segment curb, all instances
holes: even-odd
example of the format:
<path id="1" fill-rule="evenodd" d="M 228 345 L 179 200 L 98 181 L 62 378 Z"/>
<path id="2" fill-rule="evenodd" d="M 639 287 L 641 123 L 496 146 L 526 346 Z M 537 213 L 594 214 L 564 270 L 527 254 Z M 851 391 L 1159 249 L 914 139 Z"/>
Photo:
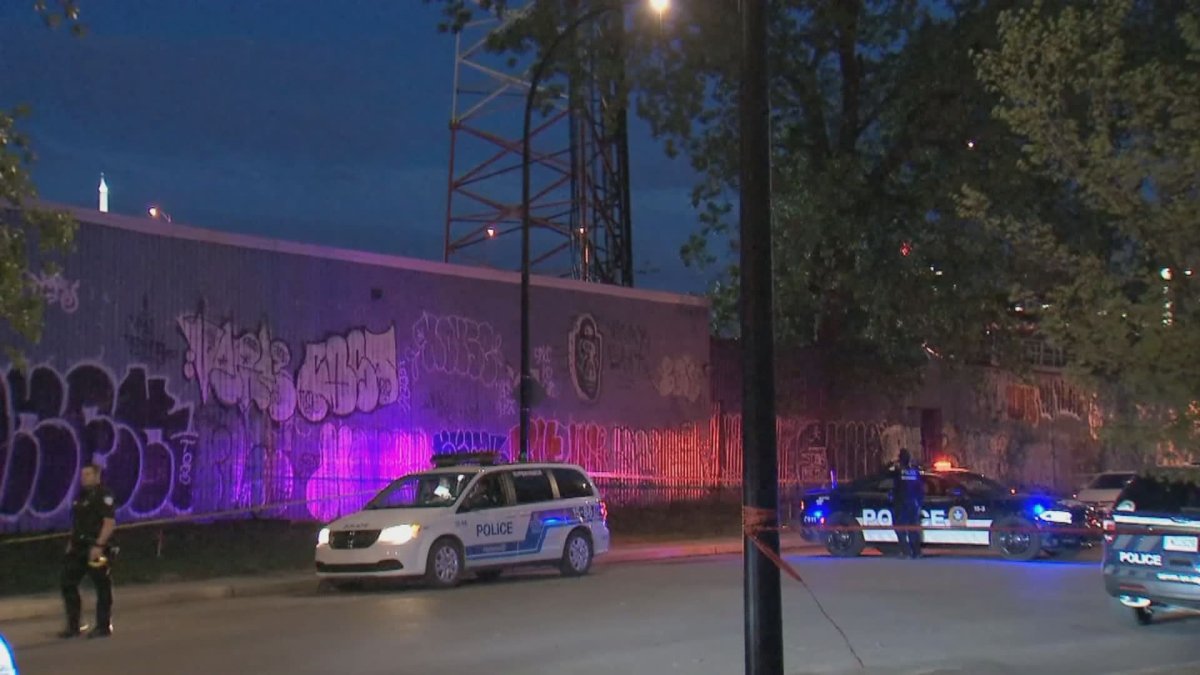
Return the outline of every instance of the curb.
<path id="1" fill-rule="evenodd" d="M 618 549 L 609 551 L 596 561 L 600 564 L 618 564 L 699 557 L 722 555 L 742 554 L 743 548 L 741 540 L 734 542 L 668 545 L 622 551 Z M 792 553 L 814 548 L 820 548 L 820 544 L 796 543 L 781 543 L 781 553 Z"/>
<path id="2" fill-rule="evenodd" d="M 259 579 L 249 578 L 234 580 L 203 582 L 188 582 L 173 587 L 168 583 L 157 586 L 150 584 L 128 587 L 126 596 L 119 585 L 115 591 L 118 611 L 181 603 L 283 595 L 311 591 L 317 588 L 319 580 L 309 572 Z M 614 565 L 722 555 L 741 554 L 742 541 L 731 541 L 632 547 L 612 549 L 597 560 L 599 565 Z M 20 621 L 62 617 L 62 600 L 56 596 L 43 595 L 39 596 L 0 599 L 0 622 Z M 813 544 L 795 544 L 789 542 L 781 546 L 783 552 L 789 553 L 813 547 Z M 85 613 L 89 611 L 87 601 L 88 594 L 85 590 Z"/>

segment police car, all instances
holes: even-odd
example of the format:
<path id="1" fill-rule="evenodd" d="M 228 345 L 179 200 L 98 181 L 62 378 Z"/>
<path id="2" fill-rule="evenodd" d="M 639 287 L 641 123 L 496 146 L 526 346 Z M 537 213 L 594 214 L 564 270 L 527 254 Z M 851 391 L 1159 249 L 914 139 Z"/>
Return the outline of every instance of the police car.
<path id="1" fill-rule="evenodd" d="M 1100 542 L 1102 525 L 1094 511 L 1082 503 L 1019 493 L 977 473 L 950 466 L 948 462 L 936 462 L 933 470 L 921 470 L 925 494 L 921 519 L 923 544 L 991 547 L 1009 560 L 1031 560 L 1043 553 L 1067 558 Z M 893 524 L 892 499 L 893 478 L 888 470 L 846 484 L 808 492 L 801 504 L 801 536 L 809 541 L 824 541 L 829 552 L 837 557 L 855 557 L 869 545 L 884 553 L 891 552 L 898 542 L 896 531 L 887 528 Z"/>
<path id="2" fill-rule="evenodd" d="M 1103 573 L 1106 591 L 1124 605 L 1133 609 L 1136 620 L 1142 624 L 1152 623 L 1153 613 L 1159 609 L 1178 608 L 1200 610 L 1200 470 L 1174 467 L 1136 476 L 1122 489 L 1111 516 L 1104 521 L 1104 548 Z"/>
<path id="3" fill-rule="evenodd" d="M 555 463 L 501 464 L 492 453 L 435 456 L 433 469 L 400 477 L 371 499 L 360 512 L 339 519 L 320 530 L 315 553 L 316 574 L 341 588 L 344 581 L 378 578 L 423 577 L 432 587 L 453 587 L 469 572 L 483 578 L 495 577 L 505 568 L 527 565 L 557 566 L 565 576 L 586 575 L 595 556 L 607 552 L 610 544 L 606 507 L 593 483 L 580 466 Z"/>

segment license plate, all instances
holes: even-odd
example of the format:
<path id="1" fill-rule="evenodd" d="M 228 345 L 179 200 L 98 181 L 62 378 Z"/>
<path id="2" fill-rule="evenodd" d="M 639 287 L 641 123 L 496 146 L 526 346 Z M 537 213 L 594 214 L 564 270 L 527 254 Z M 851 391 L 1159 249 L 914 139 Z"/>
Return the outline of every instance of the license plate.
<path id="1" fill-rule="evenodd" d="M 1198 551 L 1198 538 L 1195 536 L 1164 536 L 1164 550 L 1180 552 L 1192 552 L 1194 553 Z"/>

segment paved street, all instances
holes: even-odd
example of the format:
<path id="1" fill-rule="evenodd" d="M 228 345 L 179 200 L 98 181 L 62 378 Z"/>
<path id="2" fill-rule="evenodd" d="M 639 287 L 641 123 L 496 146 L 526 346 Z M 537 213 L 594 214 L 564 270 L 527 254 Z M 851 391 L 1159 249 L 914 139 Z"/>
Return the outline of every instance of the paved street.
<path id="1" fill-rule="evenodd" d="M 411 588 L 216 601 L 118 614 L 117 636 L 109 641 L 60 643 L 50 638 L 59 624 L 40 620 L 2 627 L 15 646 L 22 675 L 86 672 L 92 675 L 251 673 L 323 674 L 466 673 L 574 674 L 641 673 L 735 674 L 742 671 L 740 558 L 722 557 L 687 561 L 603 566 L 583 580 L 528 573 L 442 592 Z M 1200 619 L 1184 618 L 1140 628 L 1104 595 L 1095 562 L 1014 564 L 984 557 L 945 554 L 920 561 L 881 559 L 834 560 L 821 556 L 791 557 L 872 672 L 1055 673 L 1129 672 L 1171 666 L 1154 672 L 1200 672 Z M 857 665 L 836 630 L 823 619 L 802 586 L 784 578 L 788 672 L 856 672 Z"/>

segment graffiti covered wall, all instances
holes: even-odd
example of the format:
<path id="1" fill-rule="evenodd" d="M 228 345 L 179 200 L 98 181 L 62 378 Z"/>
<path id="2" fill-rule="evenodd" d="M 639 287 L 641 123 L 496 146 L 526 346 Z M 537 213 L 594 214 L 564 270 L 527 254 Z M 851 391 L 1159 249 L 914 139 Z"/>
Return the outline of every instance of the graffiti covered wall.
<path id="1" fill-rule="evenodd" d="M 27 350 L 25 368 L 5 365 L 0 382 L 0 531 L 46 529 L 64 525 L 79 466 L 94 459 L 104 465 L 123 520 L 268 507 L 268 515 L 324 519 L 359 505 L 370 493 L 401 473 L 428 466 L 431 454 L 478 448 L 511 453 L 515 445 L 519 356 L 517 275 L 257 239 L 81 210 L 77 247 L 55 276 L 29 280 L 47 299 L 45 339 Z M 538 278 L 533 289 L 533 372 L 537 385 L 532 443 L 534 457 L 579 462 L 604 475 L 661 480 L 710 481 L 715 466 L 708 375 L 707 305 L 700 299 Z"/>

